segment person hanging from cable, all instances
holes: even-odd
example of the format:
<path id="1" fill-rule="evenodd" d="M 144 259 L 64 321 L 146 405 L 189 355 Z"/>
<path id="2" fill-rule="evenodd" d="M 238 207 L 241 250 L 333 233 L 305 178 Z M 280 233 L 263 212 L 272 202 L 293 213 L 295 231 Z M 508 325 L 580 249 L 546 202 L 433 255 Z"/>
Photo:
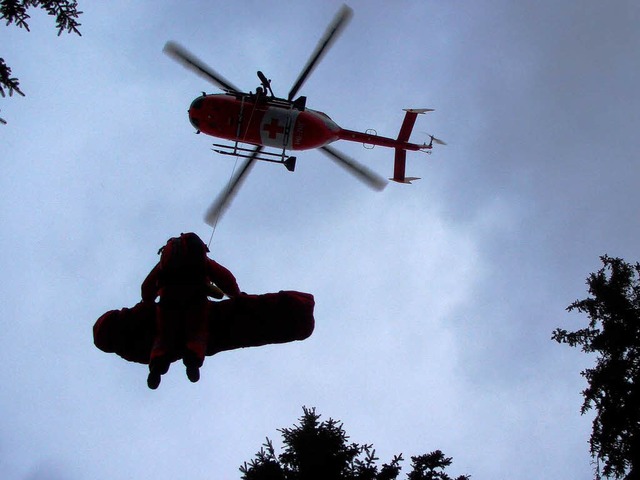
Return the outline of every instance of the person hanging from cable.
<path id="1" fill-rule="evenodd" d="M 191 382 L 197 382 L 200 377 L 200 368 L 203 363 L 209 339 L 208 317 L 209 313 L 209 302 L 207 297 L 222 298 L 225 294 L 231 298 L 239 296 L 241 292 L 234 276 L 230 271 L 207 256 L 209 250 L 206 244 L 194 233 L 183 233 L 178 237 L 172 237 L 158 252 L 161 256 L 159 262 L 151 271 L 141 285 L 142 302 L 154 302 L 159 298 L 156 308 L 156 327 L 149 362 L 149 373 L 147 381 L 149 388 L 157 389 L 161 381 L 161 376 L 167 372 L 172 361 L 182 357 L 187 376 Z"/>

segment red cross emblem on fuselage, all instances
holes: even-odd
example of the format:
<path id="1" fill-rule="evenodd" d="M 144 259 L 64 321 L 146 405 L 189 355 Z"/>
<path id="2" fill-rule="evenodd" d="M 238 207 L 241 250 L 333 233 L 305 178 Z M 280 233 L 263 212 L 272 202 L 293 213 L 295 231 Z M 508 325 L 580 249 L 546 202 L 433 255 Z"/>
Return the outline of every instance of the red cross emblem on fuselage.
<path id="1" fill-rule="evenodd" d="M 279 126 L 279 120 L 276 118 L 272 118 L 270 124 L 264 124 L 263 130 L 268 132 L 269 138 L 274 139 L 280 134 L 284 133 L 284 127 Z"/>

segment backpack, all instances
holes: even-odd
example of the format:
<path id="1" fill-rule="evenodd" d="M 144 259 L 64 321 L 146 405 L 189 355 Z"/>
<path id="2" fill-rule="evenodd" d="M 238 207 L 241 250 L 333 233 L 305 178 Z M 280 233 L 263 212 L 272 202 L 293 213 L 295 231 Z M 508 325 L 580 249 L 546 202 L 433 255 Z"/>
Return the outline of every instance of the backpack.
<path id="1" fill-rule="evenodd" d="M 205 282 L 206 278 L 207 253 L 209 250 L 205 243 L 194 233 L 183 233 L 178 237 L 173 237 L 168 240 L 166 245 L 159 250 L 160 258 L 160 276 L 159 280 L 162 285 L 190 284 L 200 284 Z"/>

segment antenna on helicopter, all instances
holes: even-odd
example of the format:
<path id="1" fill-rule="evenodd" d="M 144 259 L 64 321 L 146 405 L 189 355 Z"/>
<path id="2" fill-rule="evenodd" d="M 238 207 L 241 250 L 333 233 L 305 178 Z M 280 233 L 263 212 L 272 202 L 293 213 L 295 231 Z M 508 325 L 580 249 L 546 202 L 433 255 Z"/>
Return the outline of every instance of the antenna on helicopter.
<path id="1" fill-rule="evenodd" d="M 271 80 L 266 78 L 266 77 L 261 71 L 257 71 L 258 78 L 259 78 L 263 87 L 265 92 L 267 92 L 273 97 L 275 96 L 271 87 Z"/>

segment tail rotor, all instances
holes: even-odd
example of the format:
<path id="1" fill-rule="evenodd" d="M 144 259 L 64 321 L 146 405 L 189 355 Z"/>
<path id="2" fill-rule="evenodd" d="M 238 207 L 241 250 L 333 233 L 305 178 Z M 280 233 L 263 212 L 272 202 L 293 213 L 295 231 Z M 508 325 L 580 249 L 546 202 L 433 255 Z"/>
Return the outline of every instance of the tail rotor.
<path id="1" fill-rule="evenodd" d="M 434 143 L 438 144 L 439 145 L 447 145 L 447 143 L 440 139 L 434 136 L 429 134 L 430 140 L 429 146 L 431 147 L 433 144 Z"/>

